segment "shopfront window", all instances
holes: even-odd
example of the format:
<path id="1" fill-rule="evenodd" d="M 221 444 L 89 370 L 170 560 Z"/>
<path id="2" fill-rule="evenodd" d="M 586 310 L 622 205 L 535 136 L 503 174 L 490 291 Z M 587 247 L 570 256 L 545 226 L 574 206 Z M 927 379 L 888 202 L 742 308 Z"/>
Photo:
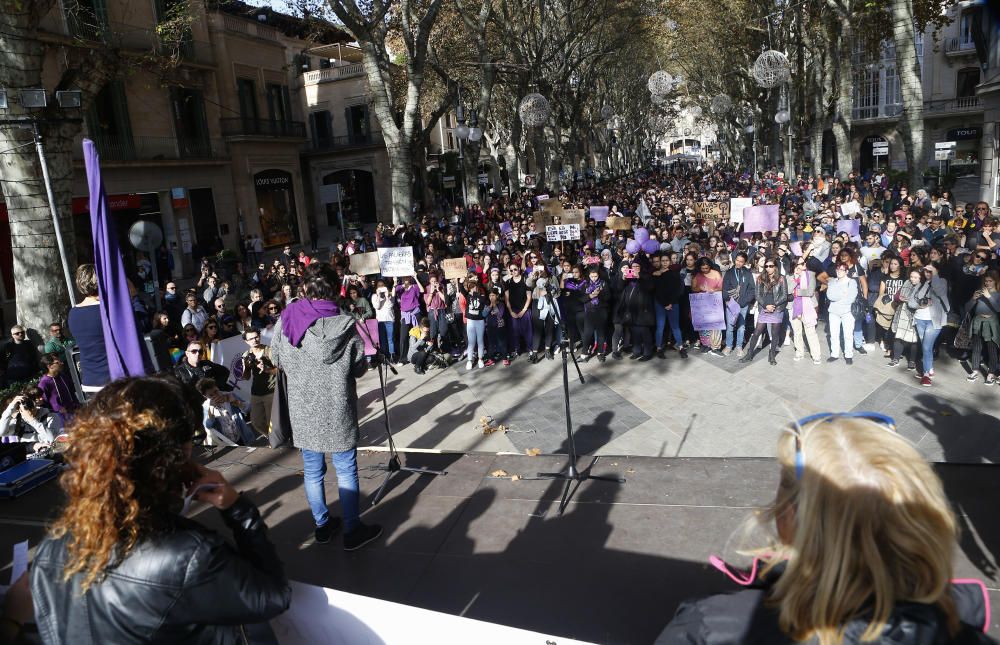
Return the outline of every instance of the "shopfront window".
<path id="1" fill-rule="evenodd" d="M 265 246 L 269 247 L 299 241 L 299 236 L 292 174 L 283 170 L 273 169 L 263 171 L 254 175 L 254 183 L 256 194 L 257 208 L 261 230 L 261 237 Z"/>

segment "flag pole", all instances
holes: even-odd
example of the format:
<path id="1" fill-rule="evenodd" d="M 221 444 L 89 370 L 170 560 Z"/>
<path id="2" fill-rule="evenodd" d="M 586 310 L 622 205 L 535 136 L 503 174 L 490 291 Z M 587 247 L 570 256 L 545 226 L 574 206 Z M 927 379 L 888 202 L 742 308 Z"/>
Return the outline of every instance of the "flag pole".
<path id="1" fill-rule="evenodd" d="M 67 289 L 67 295 L 71 309 L 75 304 L 75 291 L 61 230 L 58 214 L 58 210 L 55 200 L 42 141 L 42 137 L 38 127 L 37 121 L 33 119 L 31 123 L 35 145 L 39 158 L 50 211 L 53 222 L 55 235 Z"/>

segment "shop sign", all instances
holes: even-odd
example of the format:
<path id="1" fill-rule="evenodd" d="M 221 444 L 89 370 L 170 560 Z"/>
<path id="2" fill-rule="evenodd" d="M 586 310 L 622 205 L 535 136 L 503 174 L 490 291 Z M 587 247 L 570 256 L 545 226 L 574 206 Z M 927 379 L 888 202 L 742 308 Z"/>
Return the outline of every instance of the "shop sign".
<path id="1" fill-rule="evenodd" d="M 132 210 L 138 210 L 141 206 L 141 196 L 138 194 L 124 194 L 120 195 L 111 195 L 107 197 L 108 205 L 111 211 Z M 76 197 L 72 199 L 72 214 L 79 215 L 89 214 L 90 201 L 90 197 Z"/>
<path id="2" fill-rule="evenodd" d="M 266 171 L 259 173 L 254 176 L 254 181 L 256 189 L 271 190 L 283 190 L 291 188 L 291 174 L 284 171 L 274 170 L 272 171 Z"/>
<path id="3" fill-rule="evenodd" d="M 965 128 L 958 128 L 952 129 L 947 132 L 947 138 L 954 141 L 963 140 L 979 140 L 982 135 L 982 130 L 978 127 L 967 127 Z"/>

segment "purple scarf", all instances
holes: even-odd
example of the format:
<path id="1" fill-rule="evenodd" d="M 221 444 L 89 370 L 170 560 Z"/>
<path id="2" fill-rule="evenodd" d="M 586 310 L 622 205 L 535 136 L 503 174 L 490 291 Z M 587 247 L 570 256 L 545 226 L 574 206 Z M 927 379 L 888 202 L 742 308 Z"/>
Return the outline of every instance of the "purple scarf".
<path id="1" fill-rule="evenodd" d="M 334 302 L 326 300 L 314 300 L 303 298 L 290 303 L 281 313 L 282 331 L 292 345 L 298 348 L 306 332 L 318 319 L 328 317 L 336 316 L 340 314 L 339 308 Z"/>

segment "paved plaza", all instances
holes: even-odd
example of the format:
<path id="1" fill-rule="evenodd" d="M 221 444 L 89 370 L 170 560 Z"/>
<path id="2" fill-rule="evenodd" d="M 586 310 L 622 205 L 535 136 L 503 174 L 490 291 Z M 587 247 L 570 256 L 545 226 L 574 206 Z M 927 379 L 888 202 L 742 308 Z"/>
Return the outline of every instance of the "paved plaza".
<path id="1" fill-rule="evenodd" d="M 930 461 L 1000 464 L 1000 387 L 969 383 L 959 361 L 943 356 L 937 361 L 933 388 L 923 387 L 904 366 L 889 368 L 880 351 L 855 356 L 852 367 L 842 362 L 815 365 L 808 359 L 794 363 L 791 345 L 779 352 L 777 367 L 768 364 L 765 351 L 749 364 L 740 364 L 735 356 L 721 358 L 692 352 L 686 361 L 670 351 L 666 359 L 640 363 L 630 360 L 580 363 L 587 383 L 581 385 L 570 362 L 571 411 L 580 454 L 668 457 L 772 457 L 781 428 L 795 418 L 822 411 L 867 410 L 894 416 L 900 432 L 914 442 Z M 524 355 L 510 365 L 466 371 L 464 362 L 420 376 L 409 366 L 398 367 L 399 376 L 390 376 L 387 387 L 392 427 L 399 447 L 444 451 L 523 452 L 537 448 L 544 454 L 565 452 L 566 435 L 560 357 L 531 366 Z M 376 372 L 371 372 L 359 382 L 362 445 L 384 445 L 384 422 Z M 479 421 L 486 415 L 509 430 L 484 435 Z"/>

